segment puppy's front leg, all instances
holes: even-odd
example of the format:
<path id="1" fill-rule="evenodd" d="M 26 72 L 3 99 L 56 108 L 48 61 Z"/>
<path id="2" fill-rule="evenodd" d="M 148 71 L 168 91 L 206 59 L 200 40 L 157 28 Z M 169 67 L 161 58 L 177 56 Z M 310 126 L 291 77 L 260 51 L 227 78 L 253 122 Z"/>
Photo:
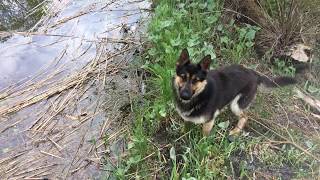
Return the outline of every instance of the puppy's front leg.
<path id="1" fill-rule="evenodd" d="M 209 136 L 210 133 L 214 124 L 215 120 L 213 118 L 212 120 L 203 124 L 202 129 L 203 133 L 205 136 Z"/>
<path id="2" fill-rule="evenodd" d="M 203 133 L 205 136 L 209 136 L 210 133 L 215 122 L 216 117 L 220 114 L 220 110 L 217 109 L 214 114 L 212 120 L 211 120 L 208 122 L 204 123 L 202 128 L 203 132 Z"/>

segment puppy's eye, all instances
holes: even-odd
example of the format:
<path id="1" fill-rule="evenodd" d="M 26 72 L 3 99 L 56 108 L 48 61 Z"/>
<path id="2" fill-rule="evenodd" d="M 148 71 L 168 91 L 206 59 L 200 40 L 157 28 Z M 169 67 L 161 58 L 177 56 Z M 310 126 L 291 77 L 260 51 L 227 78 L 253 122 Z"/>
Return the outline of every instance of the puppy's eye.
<path id="1" fill-rule="evenodd" d="M 199 80 L 198 78 L 193 78 L 192 81 L 193 84 L 197 83 Z"/>
<path id="2" fill-rule="evenodd" d="M 198 77 L 194 77 L 196 78 L 192 79 L 192 83 L 194 83 L 194 84 L 203 80 L 204 79 L 202 79 Z"/>

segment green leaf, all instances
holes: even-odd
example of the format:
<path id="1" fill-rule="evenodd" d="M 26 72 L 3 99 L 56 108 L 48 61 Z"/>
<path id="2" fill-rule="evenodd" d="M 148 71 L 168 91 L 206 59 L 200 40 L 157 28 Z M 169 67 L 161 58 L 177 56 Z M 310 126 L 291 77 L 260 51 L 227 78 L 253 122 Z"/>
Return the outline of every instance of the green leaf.
<path id="1" fill-rule="evenodd" d="M 156 116 L 156 112 L 155 114 L 154 110 L 152 110 L 151 113 L 147 114 L 150 119 L 154 119 Z"/>
<path id="2" fill-rule="evenodd" d="M 167 20 L 165 21 L 161 21 L 160 24 L 160 28 L 163 29 L 173 25 L 174 23 L 174 21 L 172 20 Z"/>
<path id="3" fill-rule="evenodd" d="M 253 47 L 254 43 L 252 42 L 247 42 L 245 43 L 246 47 L 251 48 L 249 47 Z"/>
<path id="4" fill-rule="evenodd" d="M 198 57 L 200 54 L 201 53 L 198 49 L 194 48 L 189 48 L 188 51 L 189 49 L 189 53 L 192 58 Z"/>
<path id="5" fill-rule="evenodd" d="M 193 2 L 188 6 L 191 7 L 196 8 L 198 6 L 198 2 Z"/>
<path id="6" fill-rule="evenodd" d="M 204 20 L 209 24 L 212 24 L 217 22 L 219 18 L 217 17 L 219 16 L 213 15 L 211 16 L 210 16 Z"/>
<path id="7" fill-rule="evenodd" d="M 159 41 L 161 39 L 159 35 L 149 35 L 148 37 L 150 41 L 151 41 L 155 43 Z"/>
<path id="8" fill-rule="evenodd" d="M 220 123 L 219 122 L 218 127 L 225 130 L 226 129 L 227 129 L 230 123 L 229 121 L 225 121 Z"/>
<path id="9" fill-rule="evenodd" d="M 254 40 L 256 32 L 256 30 L 252 29 L 251 29 L 247 32 L 246 37 L 248 40 Z"/>
<path id="10" fill-rule="evenodd" d="M 315 93 L 319 92 L 319 89 L 317 87 L 310 85 L 308 88 L 308 92 L 311 93 Z"/>
<path id="11" fill-rule="evenodd" d="M 152 56 L 154 56 L 158 53 L 157 52 L 156 48 L 152 48 L 148 50 L 148 54 Z"/>
<path id="12" fill-rule="evenodd" d="M 197 178 L 193 177 L 189 177 L 187 178 L 183 177 L 182 180 L 197 180 Z"/>
<path id="13" fill-rule="evenodd" d="M 211 30 L 210 26 L 209 28 L 206 28 L 203 32 L 204 34 L 208 34 Z"/>
<path id="14" fill-rule="evenodd" d="M 220 23 L 217 27 L 218 32 L 219 31 L 222 31 L 223 29 L 223 27 Z"/>
<path id="15" fill-rule="evenodd" d="M 141 155 L 135 155 L 137 156 L 130 157 L 128 160 L 128 164 L 134 164 L 138 163 L 141 159 Z"/>
<path id="16" fill-rule="evenodd" d="M 228 45 L 230 41 L 230 40 L 227 36 L 223 36 L 222 38 L 221 36 L 220 42 L 225 44 Z"/>
<path id="17" fill-rule="evenodd" d="M 175 39 L 170 39 L 170 42 L 172 46 L 180 46 L 182 43 L 182 41 L 180 37 L 180 33 L 179 36 Z"/>
<path id="18" fill-rule="evenodd" d="M 216 1 L 212 0 L 207 0 L 208 5 L 208 9 L 209 11 L 213 11 L 216 7 L 216 4 L 218 4 Z"/>
<path id="19" fill-rule="evenodd" d="M 170 158 L 174 161 L 176 161 L 176 156 L 175 149 L 176 148 L 172 147 L 170 149 Z"/>
<path id="20" fill-rule="evenodd" d="M 178 3 L 177 6 L 178 8 L 183 9 L 185 7 L 185 3 Z"/>
<path id="21" fill-rule="evenodd" d="M 204 9 L 207 7 L 207 3 L 200 3 L 199 6 L 199 8 L 203 10 Z"/>
<path id="22" fill-rule="evenodd" d="M 240 28 L 239 33 L 239 39 L 244 39 L 242 38 L 246 37 L 247 31 L 245 28 Z"/>
<path id="23" fill-rule="evenodd" d="M 129 142 L 128 145 L 128 149 L 132 149 L 135 145 L 133 142 Z"/>
<path id="24" fill-rule="evenodd" d="M 310 141 L 308 140 L 305 142 L 308 148 L 312 148 L 313 147 L 313 143 Z"/>
<path id="25" fill-rule="evenodd" d="M 211 59 L 216 59 L 216 56 L 215 51 L 213 45 L 206 42 L 204 42 L 204 46 L 203 51 L 204 49 L 204 55 L 209 55 L 207 54 L 211 55 Z"/>
<path id="26" fill-rule="evenodd" d="M 165 108 L 161 108 L 159 112 L 160 116 L 165 117 L 166 117 L 167 114 Z"/>
<path id="27" fill-rule="evenodd" d="M 200 44 L 199 37 L 197 36 L 192 36 L 191 40 L 190 38 L 189 40 L 187 44 L 188 44 L 188 47 L 192 47 L 197 45 Z"/>

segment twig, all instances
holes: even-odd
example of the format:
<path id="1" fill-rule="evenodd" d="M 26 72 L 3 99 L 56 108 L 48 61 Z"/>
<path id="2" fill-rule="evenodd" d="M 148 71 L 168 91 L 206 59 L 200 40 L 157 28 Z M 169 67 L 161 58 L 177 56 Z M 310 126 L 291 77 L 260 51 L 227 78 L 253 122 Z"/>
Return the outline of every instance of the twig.
<path id="1" fill-rule="evenodd" d="M 312 97 L 309 95 L 304 94 L 303 92 L 298 89 L 296 89 L 294 90 L 298 98 L 302 99 L 305 102 L 314 108 L 319 112 L 320 112 L 320 100 L 318 100 L 313 97 Z"/>

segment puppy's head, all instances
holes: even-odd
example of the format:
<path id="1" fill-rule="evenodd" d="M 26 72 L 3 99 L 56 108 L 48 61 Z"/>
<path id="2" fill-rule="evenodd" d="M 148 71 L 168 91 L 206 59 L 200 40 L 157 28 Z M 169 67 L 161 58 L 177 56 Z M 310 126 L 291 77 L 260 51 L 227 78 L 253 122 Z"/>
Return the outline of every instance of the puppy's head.
<path id="1" fill-rule="evenodd" d="M 196 96 L 204 90 L 206 86 L 207 82 L 206 78 L 209 67 L 211 62 L 211 58 L 210 55 L 205 56 L 198 64 L 194 64 L 190 62 L 189 54 L 187 50 L 188 49 L 183 49 L 177 62 L 176 67 L 176 75 L 174 80 L 174 84 L 176 88 L 180 98 L 183 100 L 189 100 L 193 97 Z"/>

